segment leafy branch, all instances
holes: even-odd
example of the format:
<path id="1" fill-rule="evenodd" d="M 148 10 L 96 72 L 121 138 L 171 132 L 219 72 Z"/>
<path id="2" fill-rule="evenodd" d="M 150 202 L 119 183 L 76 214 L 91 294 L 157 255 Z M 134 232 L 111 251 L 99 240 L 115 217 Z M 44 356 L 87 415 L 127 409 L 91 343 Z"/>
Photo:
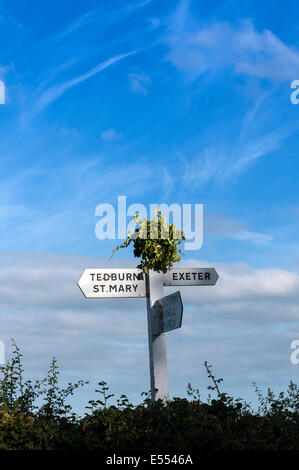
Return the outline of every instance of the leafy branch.
<path id="1" fill-rule="evenodd" d="M 142 259 L 137 267 L 147 273 L 151 269 L 155 271 L 164 273 L 173 266 L 173 263 L 180 261 L 182 252 L 179 246 L 185 238 L 184 232 L 176 228 L 174 224 L 167 224 L 167 219 L 162 214 L 160 209 L 156 207 L 154 220 L 142 219 L 139 213 L 135 214 L 133 223 L 134 227 L 133 232 L 128 232 L 127 237 L 122 245 L 118 245 L 112 251 L 111 257 L 121 248 L 126 248 L 132 243 L 134 247 L 134 256 Z"/>

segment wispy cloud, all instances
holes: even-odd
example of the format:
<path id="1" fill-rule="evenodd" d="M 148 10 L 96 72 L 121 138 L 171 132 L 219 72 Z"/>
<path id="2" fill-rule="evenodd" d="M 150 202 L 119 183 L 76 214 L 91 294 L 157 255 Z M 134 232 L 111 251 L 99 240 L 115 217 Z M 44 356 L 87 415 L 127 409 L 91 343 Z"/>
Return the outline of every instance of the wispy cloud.
<path id="1" fill-rule="evenodd" d="M 246 231 L 241 231 L 234 234 L 231 234 L 231 238 L 252 242 L 259 245 L 266 245 L 273 240 L 273 236 L 272 235 L 255 232 L 248 231 L 244 230 Z"/>
<path id="2" fill-rule="evenodd" d="M 138 94 L 147 95 L 148 93 L 148 88 L 151 82 L 150 78 L 147 74 L 143 73 L 133 73 L 129 74 L 129 79 L 131 91 Z"/>
<path id="3" fill-rule="evenodd" d="M 60 42 L 64 40 L 69 36 L 77 32 L 86 27 L 90 27 L 93 23 L 99 23 L 104 20 L 106 23 L 109 18 L 117 18 L 122 17 L 126 14 L 130 14 L 137 10 L 150 4 L 154 0 L 146 0 L 142 2 L 132 2 L 128 4 L 124 7 L 119 8 L 115 8 L 107 11 L 102 6 L 88 11 L 74 20 L 66 27 L 61 31 L 49 37 L 43 42 L 42 47 L 48 46 L 49 45 L 53 46 L 54 43 Z"/>
<path id="4" fill-rule="evenodd" d="M 220 76 L 232 79 L 232 75 L 245 77 L 246 83 L 242 92 L 250 91 L 253 104 L 236 125 L 239 130 L 238 137 L 227 145 L 225 135 L 221 143 L 215 141 L 214 136 L 206 141 L 207 142 L 196 155 L 181 156 L 184 188 L 197 188 L 204 184 L 215 182 L 219 188 L 236 179 L 263 157 L 280 148 L 284 141 L 298 131 L 298 124 L 274 122 L 273 116 L 278 114 L 271 101 L 274 93 L 282 82 L 290 80 L 299 75 L 299 51 L 285 43 L 269 30 L 258 31 L 251 20 L 241 20 L 238 25 L 225 21 L 205 20 L 205 23 L 190 10 L 191 0 L 181 0 L 178 7 L 170 18 L 167 25 L 167 35 L 163 38 L 169 49 L 165 58 L 191 80 L 206 76 L 209 80 L 199 82 L 207 87 L 212 85 L 211 79 L 217 80 Z M 269 85 L 265 87 L 265 80 Z"/>
<path id="5" fill-rule="evenodd" d="M 78 84 L 83 82 L 88 79 L 102 71 L 124 59 L 139 52 L 138 50 L 134 50 L 124 54 L 120 54 L 112 57 L 94 67 L 87 72 L 72 79 L 64 82 L 59 85 L 51 87 L 44 92 L 37 100 L 34 110 L 35 112 L 39 112 L 47 107 L 54 101 L 61 96 L 64 92 Z"/>
<path id="6" fill-rule="evenodd" d="M 145 189 L 154 186 L 161 187 L 161 179 L 153 179 L 154 170 L 152 166 L 143 161 L 141 174 L 140 171 L 140 161 L 121 166 L 110 157 L 110 163 L 106 153 L 106 158 L 100 156 L 93 160 L 57 164 L 53 169 L 46 168 L 41 165 L 30 172 L 16 173 L 13 179 L 0 183 L 0 193 L 5 201 L 0 209 L 1 246 L 10 249 L 14 247 L 29 249 L 33 246 L 37 249 L 47 250 L 50 245 L 52 249 L 65 245 L 66 251 L 72 244 L 74 249 L 77 244 L 81 245 L 83 239 L 91 237 L 92 243 L 97 244 L 97 240 L 93 233 L 96 222 L 94 212 L 97 205 L 101 203 L 116 203 L 118 194 L 124 194 L 135 201 L 137 197 L 144 197 Z M 33 200 L 23 197 L 29 187 L 36 187 L 36 185 L 47 187 L 47 194 L 40 195 L 38 200 Z M 79 225 L 76 216 L 80 219 Z"/>
<path id="7" fill-rule="evenodd" d="M 227 22 L 221 21 L 208 24 L 200 24 L 189 12 L 189 1 L 183 0 L 178 9 L 169 22 L 169 33 L 166 39 L 170 49 L 166 59 L 179 69 L 185 72 L 192 78 L 196 78 L 208 72 L 215 74 L 226 69 L 236 74 L 274 81 L 291 80 L 299 74 L 299 51 L 285 43 L 269 30 L 265 29 L 260 32 L 256 30 L 251 20 L 245 20 L 240 22 L 239 26 L 235 26 Z"/>
<path id="8" fill-rule="evenodd" d="M 151 29 L 155 29 L 159 27 L 159 25 L 160 27 L 162 23 L 160 19 L 161 18 L 154 17 L 153 18 L 149 18 L 148 20 L 151 26 Z"/>
<path id="9" fill-rule="evenodd" d="M 122 135 L 116 132 L 117 131 L 113 128 L 111 128 L 101 133 L 101 138 L 105 141 L 107 141 L 118 140 Z"/>
<path id="10" fill-rule="evenodd" d="M 267 245 L 273 240 L 273 236 L 268 234 L 257 232 L 251 231 L 246 223 L 242 221 L 237 220 L 217 214 L 206 212 L 204 216 L 204 228 L 205 236 L 215 236 L 223 238 L 228 238 L 232 239 L 241 240 L 259 245 Z"/>
<path id="11" fill-rule="evenodd" d="M 228 146 L 224 144 L 221 146 L 207 146 L 198 154 L 188 158 L 181 153 L 179 155 L 182 165 L 182 182 L 185 188 L 197 188 L 201 185 L 213 182 L 220 188 L 237 179 L 250 168 L 260 159 L 280 148 L 284 140 L 288 138 L 298 131 L 299 125 L 295 123 L 288 124 L 269 132 L 265 131 L 261 123 L 260 128 L 251 130 L 249 126 L 245 132 L 242 122 L 241 124 L 239 140 L 236 140 Z"/>

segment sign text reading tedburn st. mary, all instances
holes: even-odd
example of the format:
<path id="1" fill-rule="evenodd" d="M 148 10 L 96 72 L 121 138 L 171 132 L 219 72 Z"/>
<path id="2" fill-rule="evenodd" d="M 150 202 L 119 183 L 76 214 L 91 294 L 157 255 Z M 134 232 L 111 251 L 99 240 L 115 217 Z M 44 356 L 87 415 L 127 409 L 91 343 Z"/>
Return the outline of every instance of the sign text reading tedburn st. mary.
<path id="1" fill-rule="evenodd" d="M 102 268 L 100 269 L 85 269 L 78 283 L 78 285 L 86 298 L 113 297 L 146 297 L 146 286 L 144 273 L 140 270 L 135 268 L 129 269 L 114 269 Z"/>

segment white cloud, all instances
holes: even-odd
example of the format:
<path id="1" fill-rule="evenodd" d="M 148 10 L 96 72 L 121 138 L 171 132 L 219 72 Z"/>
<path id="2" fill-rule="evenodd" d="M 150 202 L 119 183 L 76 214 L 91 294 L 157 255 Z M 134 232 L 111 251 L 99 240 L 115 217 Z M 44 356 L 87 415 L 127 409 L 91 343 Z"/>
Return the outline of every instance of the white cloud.
<path id="1" fill-rule="evenodd" d="M 257 31 L 250 20 L 242 21 L 237 27 L 227 22 L 214 22 L 210 24 L 199 24 L 189 13 L 189 2 L 182 1 L 178 10 L 169 23 L 169 33 L 166 39 L 170 49 L 166 59 L 179 69 L 184 70 L 191 78 L 196 78 L 205 73 L 210 72 L 214 74 L 226 69 L 236 74 L 259 78 L 274 81 L 291 80 L 299 75 L 299 51 L 293 47 L 287 45 L 269 30 Z"/>
<path id="2" fill-rule="evenodd" d="M 291 123 L 275 130 L 265 132 L 261 135 L 261 129 L 257 129 L 251 130 L 248 125 L 246 132 L 241 132 L 239 140 L 234 144 L 218 146 L 207 146 L 192 158 L 188 158 L 180 153 L 180 158 L 183 164 L 183 184 L 185 188 L 191 188 L 194 190 L 203 184 L 206 184 L 212 181 L 219 187 L 225 186 L 236 179 L 250 168 L 260 159 L 280 148 L 284 140 L 293 135 L 298 129 L 298 123 Z"/>
<path id="3" fill-rule="evenodd" d="M 131 91 L 138 94 L 147 95 L 148 93 L 148 88 L 151 83 L 151 79 L 150 78 L 147 74 L 143 73 L 132 73 L 130 74 L 129 75 L 129 79 Z"/>
<path id="4" fill-rule="evenodd" d="M 110 141 L 119 139 L 121 136 L 121 134 L 117 133 L 115 129 L 113 128 L 111 128 L 101 133 L 101 138 L 106 141 Z"/>
<path id="5" fill-rule="evenodd" d="M 134 400 L 140 400 L 139 392 L 149 389 L 148 360 L 145 299 L 101 299 L 85 300 L 76 283 L 85 267 L 107 267 L 136 266 L 135 260 L 94 258 L 85 256 L 60 255 L 37 253 L 0 252 L 0 296 L 1 300 L 0 317 L 1 330 L 0 339 L 4 341 L 9 355 L 9 338 L 14 338 L 24 354 L 26 373 L 34 376 L 44 372 L 51 357 L 55 354 L 62 369 L 61 376 L 68 380 L 83 378 L 93 380 L 105 379 L 116 393 L 126 393 Z M 180 287 L 184 307 L 183 328 L 167 334 L 168 361 L 170 394 L 184 393 L 188 381 L 202 389 L 205 382 L 202 364 L 205 359 L 214 364 L 216 374 L 224 378 L 223 389 L 240 396 L 243 385 L 250 394 L 251 380 L 257 380 L 261 386 L 275 385 L 280 387 L 287 383 L 297 371 L 290 361 L 290 341 L 298 337 L 299 301 L 299 273 L 279 269 L 256 269 L 242 264 L 228 265 L 215 263 L 220 277 L 215 287 Z M 212 264 L 202 261 L 184 260 L 184 266 L 203 266 Z M 80 397 L 86 401 L 92 397 L 90 390 L 87 399 L 83 391 Z M 178 288 L 165 288 L 165 295 Z"/>
<path id="6" fill-rule="evenodd" d="M 41 111 L 62 95 L 65 91 L 86 80 L 125 58 L 137 53 L 138 49 L 124 54 L 120 54 L 112 57 L 94 67 L 87 72 L 72 79 L 64 82 L 59 85 L 54 86 L 49 88 L 38 97 L 34 111 L 37 112 Z"/>
<path id="7" fill-rule="evenodd" d="M 151 28 L 151 29 L 155 29 L 159 27 L 159 25 L 160 27 L 162 23 L 160 19 L 161 18 L 154 17 L 153 18 L 149 18 L 148 21 L 150 22 Z"/>
<path id="8" fill-rule="evenodd" d="M 274 237 L 270 236 L 272 235 L 266 234 L 244 230 L 233 234 L 231 234 L 231 238 L 233 238 L 241 240 L 248 241 L 261 245 L 265 245 L 272 241 Z"/>
<path id="9" fill-rule="evenodd" d="M 27 211 L 25 207 L 21 205 L 1 205 L 0 208 L 0 223 L 7 220 L 12 219 L 18 218 L 23 216 L 25 215 Z"/>
<path id="10" fill-rule="evenodd" d="M 64 29 L 58 33 L 46 38 L 43 44 L 44 46 L 48 45 L 52 45 L 54 43 L 64 41 L 71 35 L 87 27 L 90 28 L 95 24 L 96 28 L 100 22 L 103 21 L 107 22 L 107 21 L 120 18 L 123 19 L 124 15 L 134 13 L 134 11 L 147 5 L 153 1 L 151 0 L 146 0 L 140 3 L 132 2 L 123 7 L 116 9 L 114 8 L 109 11 L 105 11 L 102 5 L 98 8 L 93 9 L 88 11 L 79 17 L 74 20 Z"/>
<path id="11" fill-rule="evenodd" d="M 210 235 L 227 236 L 231 236 L 231 234 L 238 233 L 247 229 L 247 224 L 241 221 L 217 214 L 205 212 L 204 217 L 204 231 Z"/>
<path id="12" fill-rule="evenodd" d="M 236 134 L 235 143 L 226 143 L 225 129 L 229 126 L 229 122 L 221 122 L 219 140 L 218 144 L 214 134 L 208 140 L 211 144 L 200 144 L 197 154 L 180 157 L 184 164 L 183 175 L 183 188 L 196 190 L 204 184 L 213 183 L 219 188 L 234 182 L 261 159 L 279 149 L 286 139 L 298 131 L 298 123 L 288 122 L 283 126 L 279 126 L 273 117 L 282 113 L 283 102 L 274 101 L 272 94 L 284 80 L 289 82 L 299 75 L 299 51 L 281 40 L 270 30 L 258 30 L 251 20 L 243 20 L 237 24 L 224 21 L 208 21 L 204 22 L 191 11 L 189 0 L 182 0 L 177 9 L 168 22 L 168 29 L 164 39 L 169 49 L 165 59 L 178 69 L 191 81 L 207 75 L 207 81 L 201 80 L 200 87 L 211 86 L 211 79 L 215 79 L 214 86 L 221 90 L 221 79 L 230 77 L 243 75 L 246 85 L 234 87 L 237 93 L 242 90 L 243 96 L 255 102 L 243 119 L 239 114 L 240 126 Z M 215 133 L 215 127 L 210 126 L 211 130 Z M 237 130 L 239 124 L 234 121 Z"/>
<path id="13" fill-rule="evenodd" d="M 103 202 L 116 204 L 118 194 L 124 194 L 135 201 L 138 197 L 144 197 L 145 188 L 152 188 L 154 183 L 159 189 L 162 183 L 162 177 L 152 180 L 155 169 L 144 161 L 142 165 L 143 170 L 140 174 L 140 161 L 127 164 L 123 167 L 115 164 L 112 158 L 108 165 L 109 155 L 105 159 L 101 155 L 92 160 L 84 159 L 80 162 L 62 163 L 58 172 L 58 167 L 51 169 L 36 166 L 28 170 L 17 172 L 10 178 L 0 183 L 0 197 L 4 204 L 0 208 L 1 249 L 30 249 L 34 246 L 36 250 L 61 249 L 68 250 L 73 243 L 81 245 L 92 235 L 91 228 L 95 227 L 97 220 L 94 216 L 94 212 L 97 205 Z M 45 199 L 42 195 L 33 208 L 32 201 L 23 206 L 17 202 L 23 200 L 27 189 L 35 185 L 48 187 Z"/>
<path id="14" fill-rule="evenodd" d="M 248 230 L 247 224 L 241 221 L 220 215 L 206 212 L 204 216 L 204 230 L 205 234 L 227 238 L 242 240 L 260 245 L 266 245 L 273 240 L 273 236 L 266 234 L 252 231 Z"/>

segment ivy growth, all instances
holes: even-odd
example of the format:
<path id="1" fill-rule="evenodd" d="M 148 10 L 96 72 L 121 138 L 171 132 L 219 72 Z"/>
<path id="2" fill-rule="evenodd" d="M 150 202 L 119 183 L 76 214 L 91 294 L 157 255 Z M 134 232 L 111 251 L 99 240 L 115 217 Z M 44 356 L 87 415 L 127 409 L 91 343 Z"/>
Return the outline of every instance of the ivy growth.
<path id="1" fill-rule="evenodd" d="M 112 256 L 121 248 L 126 248 L 132 243 L 134 247 L 134 256 L 142 259 L 137 268 L 141 269 L 146 273 L 150 270 L 164 273 L 173 266 L 173 263 L 180 261 L 182 253 L 179 247 L 183 240 L 185 240 L 185 235 L 183 231 L 176 228 L 174 224 L 168 224 L 166 217 L 162 215 L 160 208 L 155 208 L 155 216 L 152 220 L 142 219 L 140 213 L 136 213 L 134 217 L 134 230 L 131 232 L 129 231 L 123 244 L 117 246 L 112 251 Z"/>

